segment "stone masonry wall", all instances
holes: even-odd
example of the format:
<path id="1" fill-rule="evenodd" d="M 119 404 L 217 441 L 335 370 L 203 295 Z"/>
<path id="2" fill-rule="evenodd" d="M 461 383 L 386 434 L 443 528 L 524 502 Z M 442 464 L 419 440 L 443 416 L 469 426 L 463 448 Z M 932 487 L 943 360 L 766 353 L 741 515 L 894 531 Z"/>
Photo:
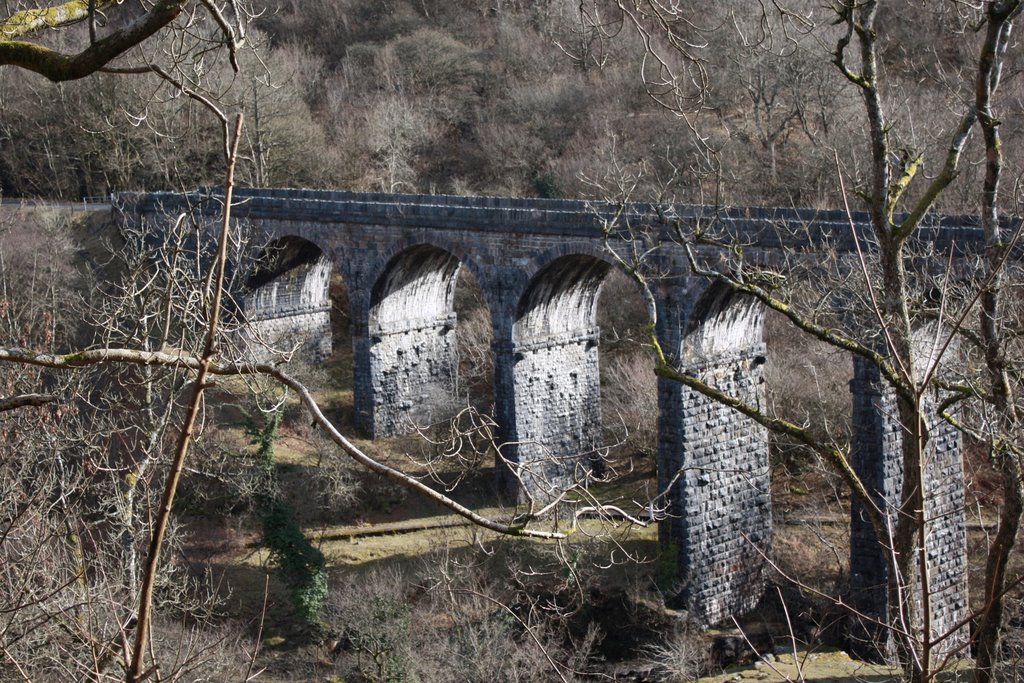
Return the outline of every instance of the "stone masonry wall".
<path id="1" fill-rule="evenodd" d="M 753 609 L 762 594 L 772 534 L 767 430 L 749 418 L 694 391 L 684 388 L 679 391 L 679 433 L 673 435 L 681 455 L 674 461 L 678 471 L 661 473 L 663 480 L 679 475 L 671 492 L 678 519 L 672 522 L 678 529 L 669 541 L 678 544 L 679 572 L 684 584 L 681 597 L 696 623 L 710 625 Z M 753 405 L 763 405 L 763 348 L 755 348 L 742 355 L 722 359 L 685 370 L 727 393 Z"/>
<path id="2" fill-rule="evenodd" d="M 367 318 L 369 389 L 374 402 L 366 408 L 372 412 L 371 432 L 375 437 L 400 434 L 449 416 L 453 407 L 457 383 L 456 320 L 452 305 L 459 260 L 442 248 L 421 244 L 409 248 L 389 259 L 379 273 L 363 286 L 370 294 Z M 356 296 L 357 286 L 349 289 Z"/>
<path id="3" fill-rule="evenodd" d="M 925 486 L 926 504 L 926 517 L 930 522 L 927 541 L 931 600 L 934 607 L 933 630 L 936 634 L 946 633 L 965 617 L 968 609 L 966 507 L 963 463 L 962 434 L 952 426 L 936 417 L 930 424 L 929 459 Z M 963 626 L 939 649 L 941 653 L 951 652 L 968 641 L 970 631 Z"/>
<path id="4" fill-rule="evenodd" d="M 597 332 L 591 332 L 573 337 L 567 336 L 516 348 L 514 366 L 516 442 L 502 447 L 502 454 L 519 473 L 524 487 L 535 499 L 547 500 L 574 483 L 584 481 L 600 464 L 599 449 L 602 444 Z"/>
<path id="5" fill-rule="evenodd" d="M 374 436 L 403 433 L 446 417 L 451 408 L 457 380 L 457 358 L 455 334 L 455 320 L 452 316 L 437 323 L 386 332 L 381 330 L 372 331 L 369 353 L 373 396 L 378 397 L 373 406 L 372 428 Z"/>
<path id="6" fill-rule="evenodd" d="M 269 317 L 250 321 L 240 336 L 244 341 L 248 352 L 255 360 L 272 362 L 280 351 L 291 353 L 294 357 L 310 363 L 324 362 L 331 355 L 332 345 L 332 334 L 329 308 L 311 311 L 300 311 L 276 317 Z"/>
<path id="7" fill-rule="evenodd" d="M 946 632 L 967 615 L 966 528 L 961 437 L 951 425 L 933 416 L 929 423 L 929 440 L 926 453 L 925 512 L 928 534 L 926 538 L 933 637 Z M 882 383 L 877 367 L 856 356 L 851 390 L 853 395 L 853 417 L 852 464 L 869 490 L 875 492 L 877 502 L 890 517 L 894 515 L 902 487 L 902 431 L 897 417 L 893 392 Z M 850 598 L 853 607 L 871 619 L 887 622 L 889 618 L 885 549 L 879 542 L 861 503 L 855 499 L 851 505 Z M 884 629 L 873 623 L 855 621 L 850 628 L 851 647 L 859 656 L 887 660 L 893 653 L 893 644 Z M 936 656 L 952 651 L 966 643 L 969 633 L 962 627 L 936 649 Z"/>
<path id="8" fill-rule="evenodd" d="M 868 490 L 877 493 L 879 502 L 897 500 L 901 479 L 900 437 L 898 420 L 886 419 L 886 411 L 892 409 L 883 397 L 877 369 L 855 357 L 853 378 L 850 385 L 852 394 L 852 464 Z M 850 551 L 850 596 L 852 607 L 872 620 L 885 621 L 887 617 L 887 570 L 884 556 L 862 502 L 855 498 L 851 504 Z M 875 625 L 867 622 L 853 624 L 850 634 L 851 648 L 856 655 L 877 659 L 889 656 L 890 642 L 879 642 L 882 633 Z"/>

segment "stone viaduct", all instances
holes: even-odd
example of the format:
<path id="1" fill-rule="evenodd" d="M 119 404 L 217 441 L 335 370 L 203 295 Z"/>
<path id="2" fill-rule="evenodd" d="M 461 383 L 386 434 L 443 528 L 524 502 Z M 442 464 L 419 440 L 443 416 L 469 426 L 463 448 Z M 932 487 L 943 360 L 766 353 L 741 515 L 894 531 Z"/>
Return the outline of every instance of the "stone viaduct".
<path id="1" fill-rule="evenodd" d="M 493 324 L 495 418 L 500 428 L 499 488 L 507 495 L 547 498 L 568 482 L 581 480 L 597 466 L 602 445 L 596 304 L 603 280 L 615 264 L 609 250 L 628 251 L 626 240 L 604 238 L 601 212 L 581 201 L 406 195 L 265 189 L 236 191 L 235 221 L 253 226 L 277 253 L 272 266 L 256 276 L 244 312 L 253 334 L 295 346 L 314 359 L 330 353 L 328 282 L 335 270 L 347 283 L 354 357 L 354 398 L 357 421 L 374 437 L 399 433 L 453 393 L 457 372 L 453 299 L 459 268 L 469 268 L 485 296 Z M 772 533 L 767 431 L 749 419 L 678 384 L 659 379 L 658 476 L 670 513 L 659 529 L 663 545 L 677 553 L 682 599 L 697 623 L 713 624 L 753 608 L 761 596 Z M 724 391 L 756 405 L 764 404 L 762 308 L 691 272 L 682 249 L 669 243 L 656 253 L 661 277 L 655 290 L 658 338 L 682 371 L 702 377 Z M 966 544 L 960 438 L 956 432 L 937 425 L 932 437 L 930 516 L 945 515 L 945 524 L 929 537 L 936 633 L 957 622 L 966 614 Z M 900 430 L 877 369 L 857 360 L 852 384 L 854 463 L 882 503 L 894 504 L 900 489 Z M 806 251 L 817 235 L 842 251 L 854 248 L 847 216 L 839 212 L 747 208 L 717 215 L 728 234 L 748 245 L 744 253 L 771 263 L 787 247 Z M 862 512 L 854 504 L 851 529 L 851 601 L 865 614 L 884 619 L 887 610 L 883 554 Z M 124 196 L 125 216 L 160 224 L 167 212 L 220 213 L 216 192 L 199 191 L 191 195 L 153 194 Z M 928 228 L 937 249 L 978 240 L 976 229 L 957 221 Z M 634 220 L 649 219 L 648 207 L 632 207 Z M 683 209 L 678 215 L 696 220 L 700 208 Z M 805 229 L 782 231 L 779 224 Z"/>

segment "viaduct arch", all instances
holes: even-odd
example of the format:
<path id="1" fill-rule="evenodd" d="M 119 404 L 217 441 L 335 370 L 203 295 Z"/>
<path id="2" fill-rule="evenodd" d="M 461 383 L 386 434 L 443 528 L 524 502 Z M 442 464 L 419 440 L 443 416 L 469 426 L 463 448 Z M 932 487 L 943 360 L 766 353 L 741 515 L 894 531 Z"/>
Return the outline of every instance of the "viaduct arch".
<path id="1" fill-rule="evenodd" d="M 247 344 L 253 349 L 277 349 L 315 361 L 323 360 L 331 354 L 331 341 L 329 285 L 333 266 L 331 256 L 315 243 L 297 235 L 285 234 L 271 240 L 254 257 L 259 265 L 250 277 L 247 285 L 251 292 L 240 304 L 246 314 L 248 322 L 244 332 Z"/>
<path id="2" fill-rule="evenodd" d="M 492 313 L 495 408 L 502 443 L 498 482 L 506 494 L 546 499 L 555 489 L 593 475 L 599 467 L 600 413 L 595 307 L 603 280 L 614 266 L 608 248 L 627 254 L 631 244 L 603 236 L 600 211 L 584 202 L 274 189 L 235 190 L 234 220 L 248 224 L 270 240 L 268 267 L 254 276 L 254 293 L 242 304 L 253 339 L 285 343 L 317 360 L 331 350 L 327 289 L 332 269 L 342 274 L 348 288 L 353 342 L 356 420 L 373 436 L 393 435 L 423 416 L 417 412 L 451 393 L 457 376 L 452 297 L 460 267 L 471 269 Z M 710 625 L 752 608 L 761 595 L 772 536 L 767 432 L 753 421 L 682 386 L 659 379 L 658 477 L 670 514 L 658 527 L 662 543 L 677 552 L 683 602 L 696 622 Z M 668 275 L 655 290 L 658 339 L 679 368 L 755 405 L 764 402 L 762 308 L 691 272 L 686 254 L 668 243 L 656 267 Z M 938 514 L 947 518 L 942 533 L 930 535 L 928 551 L 934 565 L 936 632 L 959 622 L 966 613 L 964 593 L 966 546 L 960 435 L 936 424 L 930 485 Z M 854 416 L 854 462 L 882 506 L 894 506 L 900 489 L 899 429 L 889 396 L 875 369 L 858 359 L 851 387 Z M 855 249 L 846 213 L 773 209 L 742 209 L 715 216 L 724 229 L 748 245 L 745 252 L 764 264 L 780 258 L 781 248 L 808 249 L 819 237 L 842 251 Z M 851 599 L 868 617 L 886 614 L 885 577 L 878 544 L 855 505 L 851 525 Z M 204 189 L 188 195 L 164 193 L 124 196 L 125 220 L 162 222 L 167 212 L 219 213 L 218 192 Z M 931 226 L 930 238 L 939 251 L 976 241 L 976 229 L 957 218 Z M 777 231 L 778 224 L 801 226 L 803 230 Z M 634 208 L 638 220 L 651 212 L 643 206 Z M 963 628 L 950 647 L 967 642 Z M 682 208 L 699 220 L 701 207 Z"/>

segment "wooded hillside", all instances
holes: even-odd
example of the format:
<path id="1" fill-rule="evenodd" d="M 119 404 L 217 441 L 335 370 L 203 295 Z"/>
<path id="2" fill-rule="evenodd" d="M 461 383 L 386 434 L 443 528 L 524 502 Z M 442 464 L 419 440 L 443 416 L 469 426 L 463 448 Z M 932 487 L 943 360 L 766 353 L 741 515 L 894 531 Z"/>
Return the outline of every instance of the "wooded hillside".
<path id="1" fill-rule="evenodd" d="M 206 77 L 227 102 L 244 102 L 248 123 L 240 181 L 251 186 L 301 186 L 383 191 L 581 197 L 606 196 L 639 179 L 635 195 L 728 204 L 836 206 L 839 199 L 836 162 L 855 180 L 866 174 L 866 140 L 858 115 L 859 95 L 831 64 L 836 34 L 823 8 L 805 2 L 808 19 L 769 26 L 744 2 L 707 3 L 700 25 L 691 25 L 692 50 L 703 70 L 703 98 L 680 116 L 658 105 L 645 90 L 640 70 L 652 68 L 632 26 L 611 20 L 599 30 L 580 22 L 580 4 L 567 1 L 315 0 L 269 6 L 248 38 L 261 47 L 233 81 L 213 70 Z M 6 70 L 0 73 L 0 188 L 5 196 L 37 196 L 70 199 L 112 191 L 172 189 L 219 182 L 215 124 L 154 77 L 98 76 L 57 86 L 32 73 Z M 887 98 L 913 138 L 898 143 L 924 153 L 925 174 L 933 175 L 944 151 L 937 143 L 957 122 L 953 104 L 971 95 L 971 79 L 962 73 L 980 38 L 952 3 L 906 1 L 884 7 Z M 1006 137 L 1019 133 L 1022 89 L 1011 50 L 1003 92 Z M 953 191 L 940 208 L 951 211 L 973 210 L 971 197 Z M 1017 150 L 1007 150 L 1009 176 L 1016 177 L 1023 163 Z M 982 153 L 975 140 L 963 172 L 974 173 Z M 927 102 L 928 121 L 910 118 Z"/>

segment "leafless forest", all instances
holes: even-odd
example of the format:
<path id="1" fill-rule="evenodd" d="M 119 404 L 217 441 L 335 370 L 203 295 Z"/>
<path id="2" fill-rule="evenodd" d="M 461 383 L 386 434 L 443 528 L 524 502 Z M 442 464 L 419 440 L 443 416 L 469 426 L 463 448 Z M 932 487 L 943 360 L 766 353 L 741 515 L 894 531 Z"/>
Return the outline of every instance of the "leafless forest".
<path id="1" fill-rule="evenodd" d="M 743 2 L 707 3 L 685 28 L 704 72 L 700 105 L 685 122 L 650 98 L 643 84 L 643 53 L 632 27 L 610 12 L 600 27 L 581 26 L 577 6 L 570 2 L 319 2 L 268 5 L 253 21 L 246 39 L 257 48 L 238 74 L 210 69 L 203 86 L 248 116 L 237 181 L 245 185 L 524 196 L 602 197 L 615 173 L 643 174 L 638 197 L 733 205 L 839 207 L 836 159 L 852 190 L 870 171 L 860 98 L 831 63 L 835 30 L 824 9 L 806 2 L 813 23 L 760 23 L 760 10 Z M 0 185 L 6 197 L 37 196 L 70 199 L 115 191 L 177 188 L 222 183 L 216 124 L 156 77 L 103 74 L 56 86 L 32 74 L 7 69 L 3 74 Z M 884 58 L 885 96 L 903 145 L 924 154 L 925 173 L 937 173 L 946 147 L 943 134 L 957 118 L 957 103 L 970 94 L 978 35 L 969 12 L 956 3 L 884 2 L 879 9 L 879 55 Z M 959 182 L 938 206 L 946 212 L 977 211 L 975 187 L 984 150 L 977 136 L 967 148 Z M 1021 104 L 1017 51 L 1009 49 L 1001 93 L 1002 131 L 1010 141 L 1019 133 Z M 1006 145 L 1007 178 L 1016 178 L 1021 164 L 1017 147 Z"/>
<path id="2" fill-rule="evenodd" d="M 908 463 L 924 457 L 927 392 L 943 392 L 945 416 L 965 434 L 973 642 L 956 657 L 975 661 L 973 681 L 1024 681 L 1020 564 L 1013 546 L 1024 508 L 1020 406 L 1022 359 L 1018 231 L 1024 169 L 1024 53 L 1014 33 L 1022 3 L 981 0 L 694 2 L 690 8 L 654 0 L 314 0 L 121 3 L 9 3 L 0 12 L 0 519 L 0 681 L 689 681 L 737 662 L 788 680 L 812 680 L 802 667 L 844 645 L 848 505 L 863 489 L 848 468 L 850 353 L 874 362 L 897 397 Z M 344 281 L 332 282 L 334 355 L 324 366 L 243 363 L 231 355 L 231 301 L 245 295 L 247 272 L 223 268 L 258 248 L 224 226 L 219 243 L 181 220 L 160 237 L 117 229 L 98 215 L 16 206 L 23 197 L 68 202 L 122 192 L 231 185 L 686 203 L 716 207 L 777 206 L 867 210 L 876 241 L 853 275 L 828 260 L 818 281 L 791 270 L 753 269 L 726 236 L 676 232 L 677 241 L 720 247 L 725 265 L 707 276 L 767 307 L 767 405 L 743 408 L 771 433 L 772 482 L 778 531 L 767 597 L 755 615 L 714 637 L 696 632 L 673 604 L 675 568 L 640 513 L 656 518 L 657 374 L 711 396 L 715 388 L 674 371 L 649 334 L 645 295 L 659 284 L 640 258 L 607 279 L 600 304 L 602 391 L 609 477 L 568 498 L 587 518 L 501 508 L 493 495 L 490 318 L 471 276 L 458 283 L 460 394 L 447 420 L 380 443 L 352 438 L 351 352 Z M 938 680 L 954 663 L 932 655 L 943 640 L 916 621 L 926 556 L 923 487 L 909 467 L 889 540 L 891 598 L 911 615 L 882 624 L 894 642 L 893 669 L 830 669 L 821 680 Z M 923 217 L 936 212 L 977 216 L 986 243 L 975 280 L 954 283 L 915 272 L 913 264 L 943 257 L 906 246 Z M 934 322 L 951 331 L 935 364 L 921 374 L 914 333 Z M 842 318 L 829 306 L 838 296 L 856 311 Z M 456 505 L 479 514 L 455 526 Z"/>

